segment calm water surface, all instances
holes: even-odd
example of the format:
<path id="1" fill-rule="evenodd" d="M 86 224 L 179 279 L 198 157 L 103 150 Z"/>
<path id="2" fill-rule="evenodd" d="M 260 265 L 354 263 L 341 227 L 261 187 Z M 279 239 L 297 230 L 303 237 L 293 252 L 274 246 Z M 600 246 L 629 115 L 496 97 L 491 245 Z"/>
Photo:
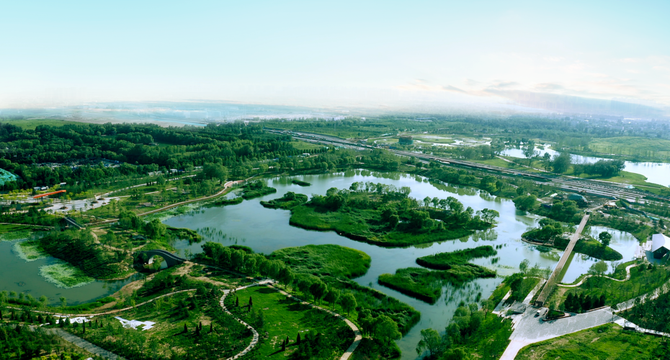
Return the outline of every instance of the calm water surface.
<path id="1" fill-rule="evenodd" d="M 461 300 L 472 301 L 479 291 L 485 299 L 503 279 L 476 279 L 460 289 L 445 288 L 442 298 L 433 306 L 377 284 L 377 277 L 383 273 L 393 273 L 400 268 L 416 266 L 415 259 L 422 256 L 484 245 L 503 245 L 498 251 L 499 262 L 492 264 L 491 258 L 479 259 L 472 262 L 497 270 L 500 275 L 508 275 L 517 271 L 520 263 L 525 259 L 543 268 L 553 268 L 562 252 L 554 250 L 550 253 L 542 253 L 520 240 L 522 233 L 535 226 L 540 217 L 517 211 L 512 201 L 495 197 L 471 188 L 459 188 L 440 183 L 432 183 L 421 177 L 395 173 L 374 173 L 358 170 L 337 174 L 315 175 L 276 178 L 268 180 L 270 186 L 277 188 L 277 193 L 231 206 L 200 209 L 192 213 L 171 218 L 164 222 L 168 225 L 195 229 L 208 227 L 220 230 L 227 235 L 224 239 L 217 237 L 207 239 L 227 245 L 236 244 L 249 246 L 257 252 L 268 254 L 281 248 L 314 244 L 338 244 L 363 251 L 372 257 L 371 267 L 365 275 L 356 279 L 359 284 L 375 288 L 412 306 L 421 312 L 421 321 L 398 343 L 403 351 L 403 359 L 416 359 L 415 347 L 420 338 L 420 330 L 429 327 L 443 331 Z M 427 196 L 442 198 L 452 196 L 476 211 L 486 208 L 497 210 L 500 214 L 497 225 L 493 230 L 482 231 L 465 238 L 418 246 L 391 249 L 354 241 L 331 232 L 320 232 L 301 229 L 289 225 L 290 211 L 267 209 L 261 206 L 259 201 L 277 198 L 289 191 L 306 194 L 324 194 L 330 187 L 347 188 L 355 181 L 370 181 L 393 185 L 397 187 L 408 186 L 412 189 L 411 196 L 420 200 Z M 624 253 L 625 259 L 632 258 L 638 241 L 626 233 L 614 232 L 612 247 Z M 587 270 L 596 261 L 584 256 L 576 255 L 563 281 L 572 281 Z M 202 252 L 201 244 L 189 244 L 185 241 L 175 244 L 181 251 Z M 293 178 L 309 182 L 313 185 L 306 187 L 290 184 Z M 605 229 L 593 227 L 592 231 L 596 233 Z"/>
<path id="2" fill-rule="evenodd" d="M 117 291 L 124 285 L 130 282 L 132 278 L 119 281 L 96 281 L 80 287 L 67 289 L 59 288 L 46 280 L 38 273 L 41 266 L 56 264 L 58 260 L 52 257 L 48 257 L 31 261 L 27 261 L 18 256 L 14 248 L 16 241 L 0 241 L 0 284 L 0 290 L 23 292 L 37 298 L 43 295 L 47 296 L 51 304 L 60 304 L 60 297 L 65 297 L 69 305 L 74 305 L 100 298 L 111 294 Z"/>
<path id="3" fill-rule="evenodd" d="M 658 184 L 665 186 L 670 186 L 670 181 L 669 177 L 670 173 L 670 164 L 666 163 L 644 162 L 635 162 L 625 161 L 624 171 L 641 174 L 647 177 L 647 182 Z M 583 164 L 586 163 L 594 163 L 600 160 L 609 160 L 611 159 L 584 156 L 572 154 L 571 156 L 573 163 Z M 502 155 L 520 158 L 526 158 L 522 149 L 516 148 L 508 148 L 501 152 Z M 536 148 L 536 153 L 542 156 L 546 153 L 548 153 L 552 156 L 561 154 L 545 145 L 544 149 Z"/>

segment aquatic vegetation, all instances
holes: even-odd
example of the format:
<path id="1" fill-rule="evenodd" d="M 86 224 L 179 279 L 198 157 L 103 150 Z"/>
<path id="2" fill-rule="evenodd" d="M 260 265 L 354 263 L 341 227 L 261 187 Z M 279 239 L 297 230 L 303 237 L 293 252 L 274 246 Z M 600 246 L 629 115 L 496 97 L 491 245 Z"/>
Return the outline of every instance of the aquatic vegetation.
<path id="1" fill-rule="evenodd" d="M 61 288 L 71 288 L 83 286 L 94 281 L 94 279 L 87 276 L 84 272 L 69 264 L 63 262 L 55 264 L 42 266 L 39 270 L 40 275 L 44 277 L 47 281 L 52 283 Z"/>
<path id="2" fill-rule="evenodd" d="M 30 241 L 20 241 L 14 244 L 14 249 L 17 253 L 19 257 L 27 261 L 32 261 L 50 256 L 41 248 L 39 241 L 35 240 Z"/>

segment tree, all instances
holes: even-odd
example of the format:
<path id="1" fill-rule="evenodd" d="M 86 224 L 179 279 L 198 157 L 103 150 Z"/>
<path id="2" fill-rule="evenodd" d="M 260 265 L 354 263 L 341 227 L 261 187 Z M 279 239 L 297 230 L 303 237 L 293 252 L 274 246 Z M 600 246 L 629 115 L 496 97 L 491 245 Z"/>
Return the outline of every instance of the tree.
<path id="1" fill-rule="evenodd" d="M 519 266 L 519 270 L 524 273 L 526 272 L 528 268 L 530 263 L 528 259 L 524 259 L 520 264 Z"/>
<path id="2" fill-rule="evenodd" d="M 66 307 L 67 303 L 67 299 L 64 297 L 60 297 L 61 306 L 64 307 Z"/>
<path id="3" fill-rule="evenodd" d="M 349 293 L 347 293 L 340 297 L 340 304 L 343 310 L 349 315 L 350 311 L 355 309 L 357 307 L 357 303 L 355 298 L 353 294 Z"/>
<path id="4" fill-rule="evenodd" d="M 206 179 L 213 179 L 218 180 L 223 183 L 228 177 L 228 172 L 227 168 L 220 164 L 208 164 L 203 167 L 202 176 Z"/>
<path id="5" fill-rule="evenodd" d="M 610 242 L 611 242 L 612 236 L 609 232 L 605 231 L 601 232 L 600 232 L 598 236 L 601 243 L 603 247 L 605 247 L 609 246 Z"/>
<path id="6" fill-rule="evenodd" d="M 416 348 L 417 354 L 420 355 L 427 350 L 430 358 L 438 354 L 442 353 L 445 347 L 445 340 L 441 337 L 437 331 L 431 328 L 425 329 L 421 330 L 421 339 L 418 344 Z"/>
<path id="7" fill-rule="evenodd" d="M 594 272 L 600 277 L 602 277 L 605 272 L 607 271 L 608 267 L 607 263 L 606 263 L 602 260 L 592 265 L 593 272 Z"/>
<path id="8" fill-rule="evenodd" d="M 332 309 L 339 299 L 340 295 L 340 293 L 338 289 L 334 288 L 331 287 L 328 291 L 325 296 L 325 300 L 328 301 Z"/>
<path id="9" fill-rule="evenodd" d="M 387 316 L 383 314 L 377 317 L 373 330 L 373 334 L 374 338 L 378 340 L 383 344 L 389 344 L 392 340 L 396 340 L 402 337 L 402 335 L 398 329 L 397 323 Z"/>
<path id="10" fill-rule="evenodd" d="M 145 224 L 144 229 L 145 233 L 152 239 L 158 239 L 162 238 L 166 235 L 167 227 L 157 219 L 154 219 L 149 222 Z"/>
<path id="11" fill-rule="evenodd" d="M 552 167 L 554 172 L 557 173 L 563 173 L 567 171 L 571 164 L 572 158 L 571 160 L 571 155 L 567 152 L 562 152 L 560 155 L 555 157 L 552 163 Z"/>
<path id="12" fill-rule="evenodd" d="M 530 165 L 533 161 L 533 156 L 535 156 L 535 141 L 531 140 L 530 140 L 526 143 L 526 147 L 523 148 L 523 156 L 525 156 L 528 161 L 528 165 Z"/>
<path id="13" fill-rule="evenodd" d="M 324 283 L 320 280 L 316 279 L 310 286 L 309 290 L 313 297 L 315 302 L 319 303 L 320 305 L 321 300 L 325 295 L 328 289 L 325 283 Z"/>

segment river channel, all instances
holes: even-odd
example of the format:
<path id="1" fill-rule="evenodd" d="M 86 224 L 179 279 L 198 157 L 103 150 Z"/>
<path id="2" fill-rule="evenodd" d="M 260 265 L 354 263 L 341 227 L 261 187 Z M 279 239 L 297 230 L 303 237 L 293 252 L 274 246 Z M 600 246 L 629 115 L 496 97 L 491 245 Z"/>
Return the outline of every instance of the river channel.
<path id="1" fill-rule="evenodd" d="M 501 275 L 508 275 L 516 272 L 522 260 L 529 259 L 531 266 L 536 264 L 542 268 L 553 268 L 562 252 L 555 250 L 544 254 L 533 246 L 521 241 L 521 234 L 538 223 L 540 217 L 517 211 L 512 201 L 495 197 L 472 188 L 456 187 L 441 183 L 433 183 L 422 177 L 396 173 L 380 173 L 363 170 L 354 170 L 336 174 L 312 175 L 268 179 L 268 185 L 277 188 L 277 193 L 231 206 L 204 208 L 165 220 L 168 225 L 195 229 L 207 227 L 223 231 L 225 238 L 219 236 L 206 239 L 228 245 L 236 244 L 250 246 L 254 251 L 267 254 L 282 248 L 312 244 L 337 244 L 363 251 L 372 257 L 371 267 L 365 275 L 355 279 L 359 284 L 375 288 L 412 306 L 421 312 L 421 321 L 398 343 L 403 352 L 403 359 L 416 359 L 415 347 L 420 338 L 420 330 L 429 327 L 443 331 L 461 300 L 472 301 L 479 291 L 485 299 L 503 279 L 478 279 L 467 284 L 461 289 L 445 289 L 441 298 L 433 306 L 377 284 L 377 277 L 383 273 L 394 273 L 396 269 L 416 266 L 415 259 L 422 256 L 484 245 L 502 245 L 496 257 L 500 259 L 493 265 L 491 258 L 474 260 L 475 263 L 494 269 Z M 333 232 L 309 231 L 289 225 L 290 212 L 285 210 L 266 209 L 260 205 L 260 200 L 276 199 L 289 191 L 306 194 L 325 194 L 330 187 L 347 188 L 356 181 L 361 182 L 378 182 L 398 187 L 407 186 L 412 190 L 410 196 L 421 200 L 426 196 L 442 198 L 452 196 L 476 211 L 486 208 L 497 210 L 500 214 L 497 225 L 493 230 L 482 231 L 465 238 L 406 248 L 385 248 L 348 239 Z M 623 253 L 625 262 L 633 257 L 637 244 L 636 239 L 626 233 L 610 230 L 613 234 L 612 247 Z M 564 282 L 570 282 L 587 271 L 595 260 L 577 253 L 564 277 Z M 202 252 L 201 245 L 181 241 L 174 244 L 183 255 L 187 250 L 193 253 Z M 303 187 L 290 183 L 295 178 L 311 183 L 310 187 Z M 594 227 L 591 231 L 595 234 L 606 229 Z"/>

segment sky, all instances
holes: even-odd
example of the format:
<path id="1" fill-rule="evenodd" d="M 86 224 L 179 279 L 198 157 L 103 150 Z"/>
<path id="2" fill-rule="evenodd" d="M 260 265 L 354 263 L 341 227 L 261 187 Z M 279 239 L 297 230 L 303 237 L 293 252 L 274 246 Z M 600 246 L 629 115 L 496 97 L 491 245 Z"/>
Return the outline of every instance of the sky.
<path id="1" fill-rule="evenodd" d="M 670 1 L 345 1 L 116 1 L 0 1 L 0 107 L 34 106 L 83 101 L 214 100 L 312 106 L 385 106 L 423 101 L 453 103 L 486 104 L 506 101 L 508 91 L 577 96 L 670 107 Z"/>

